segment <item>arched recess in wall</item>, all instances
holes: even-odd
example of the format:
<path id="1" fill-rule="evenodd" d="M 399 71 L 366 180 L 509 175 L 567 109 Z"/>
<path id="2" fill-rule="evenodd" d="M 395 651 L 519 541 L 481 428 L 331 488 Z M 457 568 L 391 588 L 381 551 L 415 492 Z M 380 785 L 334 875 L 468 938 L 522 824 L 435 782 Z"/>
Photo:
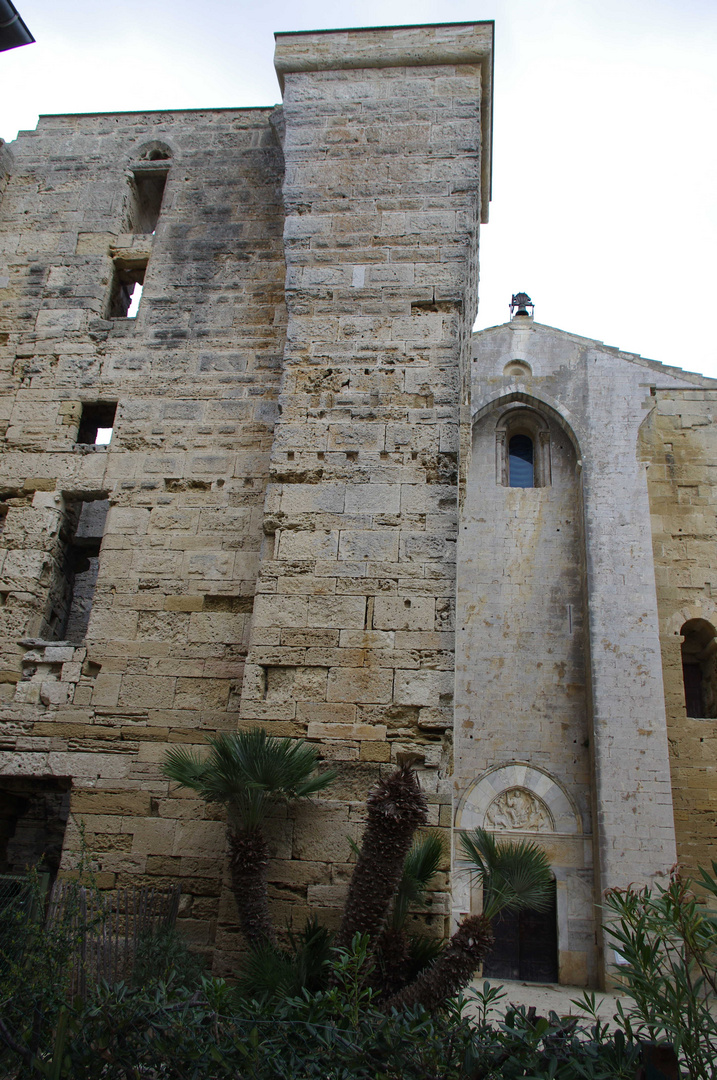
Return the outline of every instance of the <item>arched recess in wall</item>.
<path id="1" fill-rule="evenodd" d="M 174 152 L 170 144 L 162 140 L 155 139 L 144 142 L 133 152 L 132 159 L 133 162 L 151 162 L 170 161 L 174 156 Z"/>
<path id="2" fill-rule="evenodd" d="M 158 140 L 150 140 L 140 145 L 134 152 L 129 165 L 128 181 L 129 185 L 129 200 L 126 208 L 127 226 L 125 231 L 145 235 L 153 234 L 158 222 L 163 202 L 168 174 L 174 154 L 168 143 Z"/>
<path id="3" fill-rule="evenodd" d="M 713 624 L 703 619 L 694 619 L 686 622 L 681 628 L 681 653 L 686 712 L 688 717 L 703 719 L 717 717 L 717 631 Z"/>
<path id="4" fill-rule="evenodd" d="M 563 835 L 576 836 L 583 833 L 583 825 L 579 811 L 568 793 L 548 772 L 527 762 L 513 762 L 506 765 L 497 766 L 487 771 L 470 785 L 460 799 L 456 811 L 456 828 L 463 830 L 482 828 L 498 832 L 558 833 Z"/>
<path id="5" fill-rule="evenodd" d="M 707 596 L 675 613 L 669 621 L 667 628 L 667 640 L 679 648 L 679 666 L 681 670 L 684 708 L 686 716 L 695 719 L 717 719 L 717 605 Z M 668 705 L 668 716 L 672 713 Z M 675 665 L 678 657 L 675 651 Z"/>
<path id="6" fill-rule="evenodd" d="M 584 897 L 586 882 L 583 875 L 590 869 L 584 864 L 585 840 L 581 815 L 565 788 L 547 772 L 526 762 L 513 762 L 490 769 L 472 783 L 459 801 L 455 824 L 460 831 L 483 827 L 500 839 L 531 840 L 544 848 L 549 856 L 555 884 L 551 905 L 542 913 L 506 913 L 494 923 L 495 947 L 483 971 L 488 977 L 524 979 L 530 981 L 568 981 L 576 977 L 584 981 L 588 976 L 589 960 L 584 951 L 582 963 L 575 968 L 576 943 L 575 923 L 571 925 L 570 910 L 591 902 L 591 896 Z M 468 907 L 472 912 L 480 911 L 482 904 L 480 893 L 472 887 Z M 466 876 L 468 869 L 458 856 L 456 870 Z"/>
<path id="7" fill-rule="evenodd" d="M 494 412 L 497 416 L 503 413 L 506 407 L 513 404 L 517 407 L 523 406 L 533 410 L 536 414 L 554 422 L 565 432 L 575 452 L 576 459 L 580 462 L 582 458 L 579 441 L 570 412 L 563 408 L 558 408 L 555 404 L 522 391 L 517 390 L 510 393 L 501 395 L 482 405 L 476 410 L 472 417 L 472 425 L 474 430 L 483 418 Z"/>
<path id="8" fill-rule="evenodd" d="M 456 828 L 487 826 L 500 833 L 541 837 L 549 847 L 557 884 L 558 942 L 561 981 L 586 984 L 595 968 L 593 873 L 589 848 L 593 783 L 587 659 L 589 652 L 586 594 L 586 561 L 578 442 L 569 420 L 532 395 L 518 391 L 493 399 L 477 411 L 460 525 L 457 564 L 455 734 L 454 772 L 458 793 L 465 793 L 458 808 Z M 546 472 L 533 491 L 509 487 L 501 461 L 501 438 L 523 429 L 546 454 Z M 463 880 L 459 866 L 456 905 L 462 911 L 479 910 L 479 897 Z"/>

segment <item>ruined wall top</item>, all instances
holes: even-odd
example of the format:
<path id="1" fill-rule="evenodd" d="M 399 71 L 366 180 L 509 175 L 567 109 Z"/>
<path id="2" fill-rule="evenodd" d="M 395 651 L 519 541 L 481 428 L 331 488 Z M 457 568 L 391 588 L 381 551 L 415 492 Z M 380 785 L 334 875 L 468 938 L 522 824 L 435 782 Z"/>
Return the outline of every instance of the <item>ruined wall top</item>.
<path id="1" fill-rule="evenodd" d="M 474 65 L 481 68 L 481 221 L 486 224 L 491 193 L 492 151 L 492 106 L 494 21 L 476 22 L 280 33 L 276 33 L 275 66 L 283 94 L 286 76 L 294 73 L 376 68 Z"/>
<path id="2" fill-rule="evenodd" d="M 480 22 L 296 32 L 276 32 L 275 66 L 280 78 L 288 72 L 331 69 L 458 64 L 480 64 L 493 55 L 494 22 Z"/>

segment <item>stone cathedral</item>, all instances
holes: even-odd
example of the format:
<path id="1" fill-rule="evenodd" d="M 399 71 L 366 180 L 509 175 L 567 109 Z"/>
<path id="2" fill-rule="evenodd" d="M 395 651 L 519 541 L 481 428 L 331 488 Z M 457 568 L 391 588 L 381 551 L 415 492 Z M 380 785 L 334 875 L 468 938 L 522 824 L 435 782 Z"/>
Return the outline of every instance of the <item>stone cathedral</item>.
<path id="1" fill-rule="evenodd" d="M 544 845 L 555 876 L 555 908 L 505 927 L 493 968 L 500 975 L 598 986 L 614 968 L 600 930 L 600 899 L 605 888 L 663 878 L 677 860 L 690 869 L 717 856 L 713 815 L 717 804 L 717 580 L 717 381 L 683 371 L 701 358 L 680 355 L 672 368 L 536 322 L 523 294 L 506 324 L 473 334 L 478 298 L 478 238 L 490 199 L 493 24 L 480 23 L 278 34 L 275 63 L 284 102 L 280 107 L 42 116 L 37 127 L 0 151 L 0 873 L 19 873 L 37 860 L 52 875 L 73 873 L 83 831 L 101 886 L 181 882 L 180 927 L 197 948 L 213 952 L 216 971 L 229 970 L 242 944 L 227 880 L 222 816 L 162 777 L 167 747 L 258 724 L 275 735 L 306 738 L 338 769 L 338 780 L 311 803 L 281 810 L 271 822 L 270 896 L 276 923 L 298 925 L 310 910 L 335 923 L 348 878 L 365 796 L 378 777 L 402 763 L 414 764 L 430 802 L 431 824 L 446 835 L 479 826 Z M 454 856 L 422 917 L 437 936 L 481 902 Z"/>

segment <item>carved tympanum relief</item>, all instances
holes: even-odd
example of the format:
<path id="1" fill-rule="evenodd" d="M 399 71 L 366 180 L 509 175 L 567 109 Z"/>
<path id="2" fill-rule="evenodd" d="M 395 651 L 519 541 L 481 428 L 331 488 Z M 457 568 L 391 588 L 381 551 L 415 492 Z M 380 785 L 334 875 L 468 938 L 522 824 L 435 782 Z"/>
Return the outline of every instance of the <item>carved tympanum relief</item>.
<path id="1" fill-rule="evenodd" d="M 502 792 L 490 803 L 485 816 L 486 828 L 528 831 L 554 831 L 554 822 L 548 808 L 542 800 L 525 788 L 513 787 Z"/>

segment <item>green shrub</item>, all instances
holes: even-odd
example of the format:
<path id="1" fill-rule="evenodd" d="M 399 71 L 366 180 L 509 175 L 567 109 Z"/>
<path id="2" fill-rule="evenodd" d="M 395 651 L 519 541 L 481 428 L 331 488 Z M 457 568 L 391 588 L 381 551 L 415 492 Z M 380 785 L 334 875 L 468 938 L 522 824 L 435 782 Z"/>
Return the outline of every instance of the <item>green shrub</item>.
<path id="1" fill-rule="evenodd" d="M 204 959 L 191 951 L 176 929 L 172 927 L 161 929 L 154 933 L 147 933 L 139 940 L 135 953 L 132 969 L 131 982 L 133 986 L 139 987 L 160 981 L 164 982 L 173 979 L 176 984 L 188 987 L 197 987 L 206 968 Z"/>
<path id="2" fill-rule="evenodd" d="M 607 894 L 605 907 L 612 918 L 605 927 L 624 963 L 620 969 L 631 1004 L 625 1009 L 620 1009 L 616 1020 L 628 1034 L 673 1044 L 687 1070 L 690 1080 L 713 1080 L 717 1058 L 717 1020 L 714 1009 L 717 998 L 717 913 L 693 893 L 693 882 L 674 871 L 666 888 L 658 884 L 653 888 L 613 890 Z M 711 902 L 717 900 L 717 863 L 712 861 L 712 873 L 701 868 L 699 884 Z"/>
<path id="3" fill-rule="evenodd" d="M 167 981 L 149 979 L 141 986 L 101 984 L 87 1001 L 64 1002 L 47 995 L 36 1003 L 40 1022 L 33 1047 L 11 1035 L 11 1042 L 0 1033 L 5 1045 L 0 1076 L 46 1077 L 50 1080 L 121 1080 L 144 1077 L 160 1080 L 409 1080 L 493 1080 L 531 1076 L 535 1080 L 633 1080 L 636 1050 L 620 1035 L 608 1036 L 603 1025 L 588 1033 L 552 1015 L 547 1021 L 513 1009 L 497 1024 L 490 1019 L 486 1006 L 475 1023 L 466 1018 L 462 1000 L 450 1002 L 437 1014 L 414 1008 L 387 1014 L 379 1008 L 371 982 L 372 957 L 367 936 L 357 936 L 348 948 L 334 953 L 329 989 L 289 997 L 238 1002 L 236 992 L 221 980 L 203 977 L 195 988 L 181 984 L 174 971 Z"/>

